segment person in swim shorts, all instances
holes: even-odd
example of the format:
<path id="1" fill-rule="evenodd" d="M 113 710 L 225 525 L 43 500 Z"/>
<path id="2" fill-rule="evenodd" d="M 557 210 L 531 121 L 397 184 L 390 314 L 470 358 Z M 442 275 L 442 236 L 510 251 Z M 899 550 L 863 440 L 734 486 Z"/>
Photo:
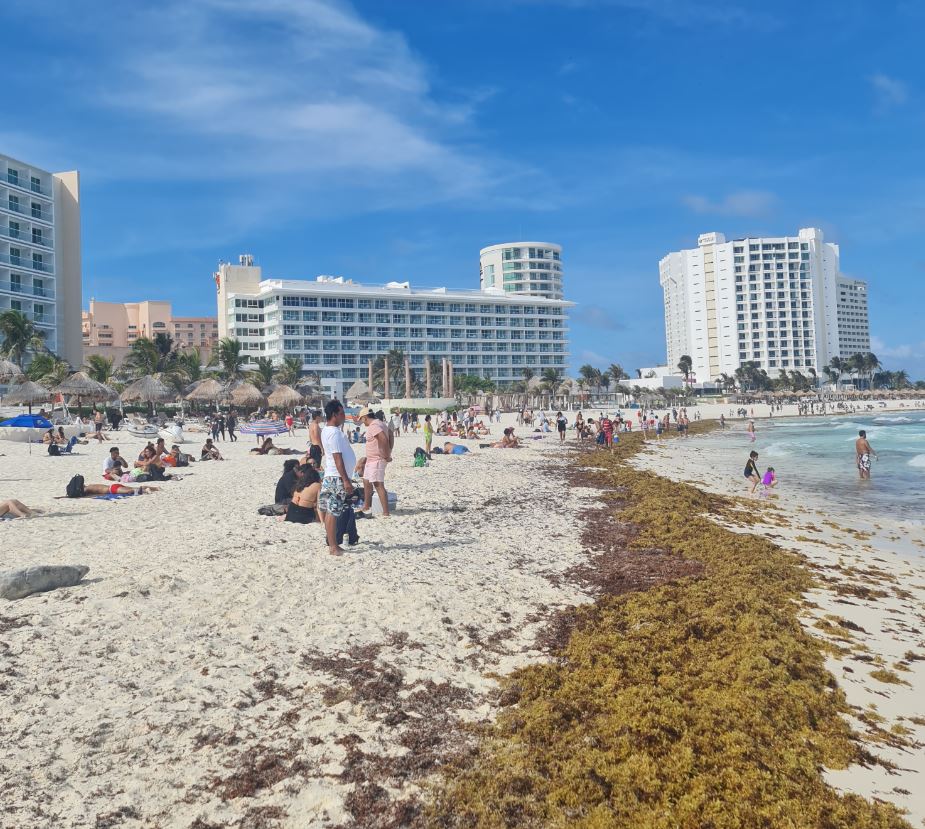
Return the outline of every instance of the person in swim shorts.
<path id="1" fill-rule="evenodd" d="M 872 448 L 867 438 L 865 430 L 860 430 L 858 439 L 856 441 L 856 459 L 860 480 L 869 480 L 871 468 L 871 455 L 878 459 L 877 453 Z"/>

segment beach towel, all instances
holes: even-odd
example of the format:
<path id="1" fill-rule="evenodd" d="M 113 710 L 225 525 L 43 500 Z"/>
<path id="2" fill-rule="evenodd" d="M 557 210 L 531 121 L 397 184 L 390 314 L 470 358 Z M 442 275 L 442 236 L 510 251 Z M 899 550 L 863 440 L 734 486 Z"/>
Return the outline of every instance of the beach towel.
<path id="1" fill-rule="evenodd" d="M 109 493 L 104 495 L 95 496 L 94 500 L 103 500 L 112 501 L 127 498 L 133 497 L 133 495 L 127 494 L 115 494 Z"/>

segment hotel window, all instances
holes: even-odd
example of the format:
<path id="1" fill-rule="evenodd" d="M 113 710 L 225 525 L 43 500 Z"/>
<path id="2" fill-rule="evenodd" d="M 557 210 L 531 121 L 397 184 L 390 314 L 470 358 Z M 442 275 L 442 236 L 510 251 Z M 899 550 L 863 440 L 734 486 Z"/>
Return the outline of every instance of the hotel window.
<path id="1" fill-rule="evenodd" d="M 31 206 L 31 214 L 33 218 L 43 218 L 41 204 L 32 201 Z"/>

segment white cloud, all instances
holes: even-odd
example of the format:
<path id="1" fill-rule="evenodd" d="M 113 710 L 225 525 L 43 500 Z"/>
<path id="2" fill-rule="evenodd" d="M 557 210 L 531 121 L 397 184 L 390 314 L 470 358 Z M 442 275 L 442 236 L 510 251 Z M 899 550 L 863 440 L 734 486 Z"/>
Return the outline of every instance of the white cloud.
<path id="1" fill-rule="evenodd" d="M 868 78 L 875 96 L 877 111 L 885 112 L 902 105 L 908 100 L 908 92 L 905 84 L 901 81 L 882 73 L 876 73 Z"/>
<path id="2" fill-rule="evenodd" d="M 912 344 L 903 344 L 891 346 L 887 345 L 879 336 L 871 335 L 871 351 L 876 354 L 879 358 L 898 359 L 920 359 L 925 358 L 925 342 L 921 342 Z"/>
<path id="3" fill-rule="evenodd" d="M 741 190 L 729 194 L 717 201 L 701 195 L 688 195 L 682 198 L 682 202 L 693 211 L 702 214 L 711 214 L 748 217 L 766 216 L 775 207 L 777 199 L 774 194 L 766 191 L 752 190 Z"/>

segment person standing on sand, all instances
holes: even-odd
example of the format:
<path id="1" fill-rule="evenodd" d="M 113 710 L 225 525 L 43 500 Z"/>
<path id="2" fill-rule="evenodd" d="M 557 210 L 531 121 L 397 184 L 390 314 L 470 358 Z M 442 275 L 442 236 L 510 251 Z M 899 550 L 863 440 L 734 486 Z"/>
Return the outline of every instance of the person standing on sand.
<path id="1" fill-rule="evenodd" d="M 431 421 L 431 417 L 429 414 L 425 416 L 424 422 L 423 433 L 425 444 L 425 452 L 428 458 L 431 459 L 431 449 L 434 430 Z"/>
<path id="2" fill-rule="evenodd" d="M 367 407 L 358 413 L 358 418 L 366 428 L 366 461 L 363 474 L 364 502 L 362 509 L 355 512 L 358 519 L 371 511 L 373 489 L 379 497 L 383 518 L 390 517 L 387 492 L 384 483 L 386 466 L 392 459 L 389 437 L 386 425 L 374 414 Z"/>
<path id="3" fill-rule="evenodd" d="M 721 413 L 719 418 L 721 427 L 724 430 L 726 426 L 725 422 L 725 418 L 723 414 Z"/>
<path id="4" fill-rule="evenodd" d="M 871 467 L 871 455 L 878 459 L 880 458 L 873 449 L 867 439 L 865 430 L 860 430 L 858 439 L 856 441 L 856 450 L 857 466 L 861 480 L 869 480 Z"/>
<path id="5" fill-rule="evenodd" d="M 322 513 L 326 534 L 329 554 L 336 556 L 342 555 L 344 551 L 337 543 L 336 538 L 337 520 L 344 511 L 354 491 L 354 487 L 348 470 L 353 470 L 356 464 L 356 457 L 342 429 L 345 419 L 343 404 L 333 398 L 324 406 L 328 424 L 321 430 L 321 440 L 325 455 L 324 462 L 324 478 L 318 500 L 318 508 Z"/>
<path id="6" fill-rule="evenodd" d="M 314 462 L 317 468 L 321 469 L 322 455 L 322 441 L 321 437 L 322 421 L 322 412 L 314 409 L 308 429 L 310 446 L 309 451 L 309 456 Z"/>
<path id="7" fill-rule="evenodd" d="M 751 485 L 749 494 L 753 494 L 761 480 L 761 476 L 757 466 L 758 453 L 753 450 L 750 454 L 744 470 L 744 476 Z"/>
<path id="8" fill-rule="evenodd" d="M 558 411 L 556 417 L 556 425 L 560 440 L 560 443 L 564 443 L 565 439 L 567 424 L 567 420 L 561 411 Z"/>
<path id="9" fill-rule="evenodd" d="M 235 430 L 237 426 L 237 416 L 233 408 L 229 412 L 226 423 L 228 430 L 229 440 L 232 442 L 236 442 L 237 438 L 235 434 Z"/>

